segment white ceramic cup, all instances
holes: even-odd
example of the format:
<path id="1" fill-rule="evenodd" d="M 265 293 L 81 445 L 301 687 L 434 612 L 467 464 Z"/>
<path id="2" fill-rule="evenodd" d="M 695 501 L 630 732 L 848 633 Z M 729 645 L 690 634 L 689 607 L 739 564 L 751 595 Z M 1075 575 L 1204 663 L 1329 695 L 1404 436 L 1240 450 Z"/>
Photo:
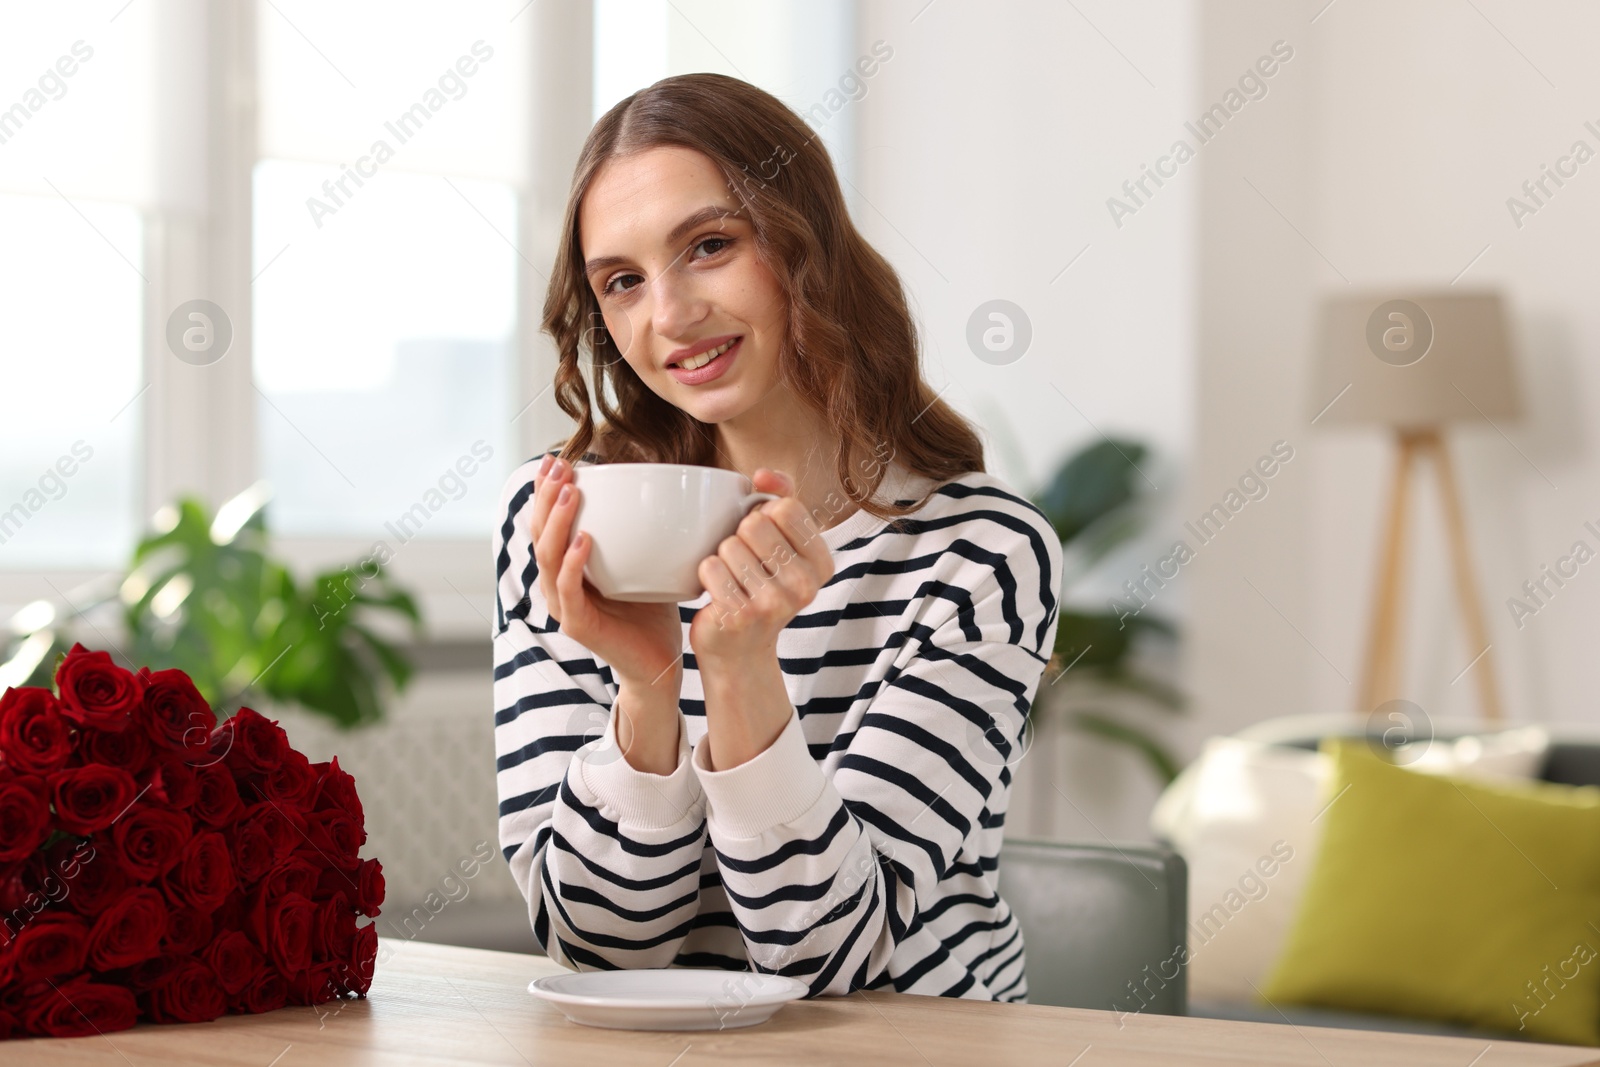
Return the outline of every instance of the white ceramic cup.
<path id="1" fill-rule="evenodd" d="M 701 560 L 715 553 L 722 540 L 734 533 L 741 519 L 753 507 L 778 496 L 754 491 L 750 479 L 736 472 L 713 467 L 650 463 L 612 463 L 576 467 L 573 472 L 580 499 L 574 521 L 574 532 L 587 532 L 593 541 L 584 576 L 601 594 L 612 600 L 638 602 L 681 602 L 696 599 L 705 591 L 696 571 Z"/>

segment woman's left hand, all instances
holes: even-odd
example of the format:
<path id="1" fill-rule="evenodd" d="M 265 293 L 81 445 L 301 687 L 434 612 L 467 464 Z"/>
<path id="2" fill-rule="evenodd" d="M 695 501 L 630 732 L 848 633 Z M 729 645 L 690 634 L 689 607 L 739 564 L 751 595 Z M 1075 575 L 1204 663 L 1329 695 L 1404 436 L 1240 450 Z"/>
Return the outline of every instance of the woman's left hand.
<path id="1" fill-rule="evenodd" d="M 752 480 L 757 490 L 776 494 L 781 498 L 761 504 L 742 519 L 733 535 L 723 539 L 716 554 L 701 561 L 697 574 L 713 598 L 691 622 L 689 639 L 700 667 L 747 664 L 754 655 L 774 659 L 778 633 L 809 604 L 834 573 L 832 554 L 810 514 L 795 495 L 794 481 L 787 474 L 760 468 Z"/>

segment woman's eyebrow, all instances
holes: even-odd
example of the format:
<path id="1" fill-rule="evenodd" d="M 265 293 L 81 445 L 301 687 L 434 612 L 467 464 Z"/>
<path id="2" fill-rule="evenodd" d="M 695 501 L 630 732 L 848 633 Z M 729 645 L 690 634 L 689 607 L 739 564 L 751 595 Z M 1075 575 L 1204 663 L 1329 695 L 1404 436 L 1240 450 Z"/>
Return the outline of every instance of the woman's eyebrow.
<path id="1" fill-rule="evenodd" d="M 719 205 L 709 205 L 696 211 L 677 224 L 666 236 L 665 243 L 670 244 L 674 243 L 695 228 L 712 221 L 719 221 L 729 218 L 744 218 L 740 211 Z M 589 276 L 598 271 L 627 263 L 626 257 L 612 255 L 596 257 L 585 262 L 585 277 Z"/>

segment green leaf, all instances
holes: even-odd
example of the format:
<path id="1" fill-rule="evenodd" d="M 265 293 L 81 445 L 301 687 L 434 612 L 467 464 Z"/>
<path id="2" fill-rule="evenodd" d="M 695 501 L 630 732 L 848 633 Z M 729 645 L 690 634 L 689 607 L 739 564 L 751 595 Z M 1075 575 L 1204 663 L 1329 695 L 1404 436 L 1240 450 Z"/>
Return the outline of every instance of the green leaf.
<path id="1" fill-rule="evenodd" d="M 360 563 L 318 574 L 302 586 L 283 563 L 270 557 L 265 506 L 258 505 L 225 545 L 211 540 L 211 517 L 200 501 L 186 496 L 175 503 L 176 520 L 170 529 L 144 537 L 135 548 L 131 571 L 145 588 L 123 611 L 136 662 L 186 670 L 205 697 L 223 712 L 262 696 L 303 707 L 346 727 L 379 720 L 384 712 L 377 681 L 385 677 L 400 688 L 415 670 L 402 651 L 377 638 L 367 623 L 383 615 L 407 620 L 414 632 L 422 628 L 421 614 L 413 597 L 380 572 L 369 579 L 358 574 Z M 188 595 L 164 617 L 155 615 L 155 605 L 173 599 L 162 591 L 179 581 L 191 584 Z"/>
<path id="2" fill-rule="evenodd" d="M 1059 612 L 1054 649 L 1059 669 L 1100 668 L 1121 665 L 1129 655 L 1134 641 L 1142 632 L 1153 631 L 1168 634 L 1172 633 L 1170 624 L 1153 616 L 1143 614 L 1120 619 L 1117 614 L 1063 610 Z"/>
<path id="3" fill-rule="evenodd" d="M 1083 731 L 1132 748 L 1142 755 L 1165 785 L 1174 780 L 1179 772 L 1177 762 L 1164 746 L 1138 729 L 1119 722 L 1102 714 L 1090 711 L 1078 711 L 1071 716 L 1072 723 Z"/>
<path id="4" fill-rule="evenodd" d="M 1136 465 L 1148 454 L 1145 446 L 1134 441 L 1106 439 L 1083 448 L 1066 460 L 1037 496 L 1035 502 L 1051 523 L 1064 545 L 1071 542 L 1102 517 L 1133 502 L 1138 495 L 1142 477 Z"/>
<path id="5" fill-rule="evenodd" d="M 365 627 L 359 626 L 350 626 L 349 633 L 363 642 L 376 657 L 397 689 L 403 689 L 408 684 L 413 672 L 413 668 L 409 661 L 392 645 L 381 639 Z"/>
<path id="6" fill-rule="evenodd" d="M 1144 697 L 1163 709 L 1177 711 L 1185 706 L 1186 700 L 1182 692 L 1170 685 L 1149 675 L 1130 671 L 1120 664 L 1106 668 L 1096 673 L 1096 679 L 1106 685 Z"/>
<path id="7" fill-rule="evenodd" d="M 1122 545 L 1138 537 L 1146 527 L 1147 519 L 1141 510 L 1130 505 L 1122 507 L 1090 522 L 1080 533 L 1069 549 L 1077 568 L 1077 576 L 1086 575 L 1094 565 Z"/>

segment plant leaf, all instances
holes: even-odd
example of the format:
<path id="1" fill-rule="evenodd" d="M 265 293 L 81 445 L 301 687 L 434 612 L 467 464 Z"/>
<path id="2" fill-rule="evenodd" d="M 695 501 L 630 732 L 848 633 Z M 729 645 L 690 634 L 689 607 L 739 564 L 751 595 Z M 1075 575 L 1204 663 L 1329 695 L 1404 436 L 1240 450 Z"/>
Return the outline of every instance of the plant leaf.
<path id="1" fill-rule="evenodd" d="M 411 595 L 380 574 L 377 582 L 351 574 L 359 564 L 321 573 L 302 586 L 283 563 L 270 557 L 265 506 L 257 507 L 225 544 L 213 542 L 206 506 L 186 496 L 175 503 L 177 519 L 170 529 L 144 537 L 134 549 L 132 569 L 145 588 L 124 610 L 134 661 L 183 669 L 203 694 L 224 713 L 255 694 L 302 706 L 347 727 L 382 718 L 379 677 L 395 680 L 397 689 L 410 679 L 414 668 L 401 649 L 379 640 L 365 624 L 383 613 L 407 619 L 415 631 L 422 625 L 419 607 Z M 163 603 L 162 591 L 178 579 L 191 585 L 180 604 Z M 155 615 L 155 604 L 162 603 L 165 615 Z"/>
<path id="2" fill-rule="evenodd" d="M 1141 754 L 1165 785 L 1170 783 L 1179 773 L 1177 762 L 1161 743 L 1137 729 L 1098 713 L 1090 711 L 1078 711 L 1071 716 L 1071 723 L 1085 732 L 1097 735 L 1111 741 L 1131 747 Z"/>
<path id="3" fill-rule="evenodd" d="M 1095 522 L 1110 513 L 1131 503 L 1139 493 L 1136 482 L 1141 476 L 1136 466 L 1147 454 L 1147 447 L 1134 441 L 1106 439 L 1086 446 L 1068 458 L 1039 493 L 1034 501 L 1051 523 L 1064 546 L 1073 541 Z"/>

